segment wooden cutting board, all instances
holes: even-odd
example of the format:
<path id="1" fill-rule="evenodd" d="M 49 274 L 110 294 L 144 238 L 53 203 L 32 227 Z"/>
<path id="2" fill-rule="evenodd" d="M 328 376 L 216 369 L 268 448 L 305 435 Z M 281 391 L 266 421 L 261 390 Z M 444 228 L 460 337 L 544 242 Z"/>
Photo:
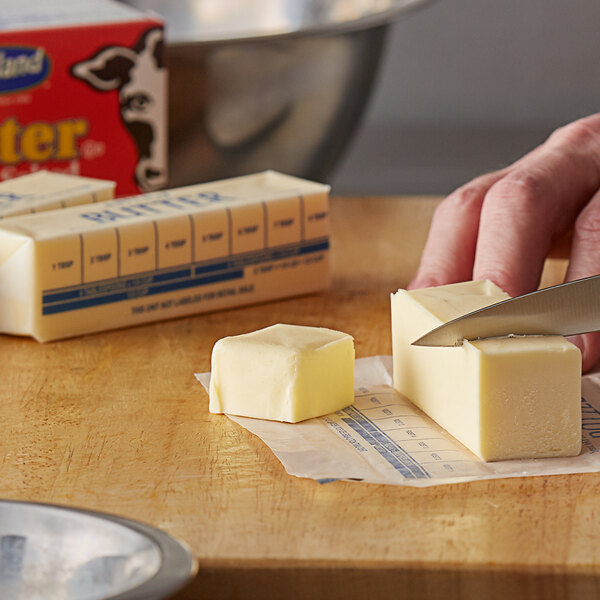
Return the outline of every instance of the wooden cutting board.
<path id="1" fill-rule="evenodd" d="M 600 590 L 600 474 L 511 479 L 419 489 L 344 482 L 325 484 L 289 476 L 262 442 L 223 416 L 209 415 L 207 395 L 192 374 L 209 370 L 210 350 L 218 338 L 280 322 L 333 327 L 353 334 L 358 357 L 390 353 L 389 293 L 406 284 L 417 264 L 437 198 L 337 198 L 332 202 L 334 287 L 327 293 L 176 320 L 43 345 L 31 340 L 1 336 L 0 390 L 0 497 L 50 502 L 106 511 L 145 521 L 187 541 L 200 563 L 198 577 L 176 598 L 417 598 L 446 599 L 461 598 L 585 598 Z M 550 261 L 545 280 L 562 275 L 564 259 Z"/>

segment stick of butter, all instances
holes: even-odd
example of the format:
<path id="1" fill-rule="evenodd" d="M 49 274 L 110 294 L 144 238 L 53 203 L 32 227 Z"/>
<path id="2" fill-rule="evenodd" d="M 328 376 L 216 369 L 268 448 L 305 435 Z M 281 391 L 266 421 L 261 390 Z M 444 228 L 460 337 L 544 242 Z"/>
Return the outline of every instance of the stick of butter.
<path id="1" fill-rule="evenodd" d="M 330 284 L 328 186 L 269 171 L 259 174 L 88 205 L 10 218 L 0 223 L 0 332 L 33 336 L 40 342 L 125 326 L 323 290 Z"/>
<path id="2" fill-rule="evenodd" d="M 115 182 L 111 181 L 44 171 L 40 171 L 35 173 L 18 177 L 0 183 L 0 219 L 90 203 L 105 201 L 114 198 Z"/>
<path id="3" fill-rule="evenodd" d="M 224 338 L 218 341 L 213 348 L 209 394 L 209 410 L 213 413 L 226 413 L 234 415 L 289 422 L 293 423 L 338 411 L 352 404 L 354 397 L 354 349 L 353 338 L 348 334 L 326 328 L 278 324 L 254 332 Z"/>
<path id="4" fill-rule="evenodd" d="M 562 336 L 531 336 L 465 341 L 461 347 L 411 347 L 412 342 L 433 328 L 469 312 L 508 298 L 506 293 L 489 281 L 475 281 L 411 291 L 401 290 L 391 296 L 394 387 L 419 407 L 480 458 L 487 461 L 521 458 L 535 458 L 578 455 L 581 449 L 581 356 L 579 350 Z"/>

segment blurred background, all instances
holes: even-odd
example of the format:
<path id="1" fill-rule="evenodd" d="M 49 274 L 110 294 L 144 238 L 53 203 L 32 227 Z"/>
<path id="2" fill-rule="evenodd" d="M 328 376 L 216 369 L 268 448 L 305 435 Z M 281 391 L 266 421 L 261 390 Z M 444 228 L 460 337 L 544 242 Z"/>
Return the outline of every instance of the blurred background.
<path id="1" fill-rule="evenodd" d="M 388 33 L 384 56 L 370 101 L 358 129 L 329 178 L 336 194 L 445 194 L 477 174 L 502 167 L 543 141 L 553 129 L 572 120 L 600 110 L 600 2 L 593 0 L 440 0 L 393 24 Z"/>
<path id="2" fill-rule="evenodd" d="M 284 0 L 170 0 L 122 0 L 142 8 L 155 10 L 167 18 L 167 55 L 170 72 L 170 186 L 178 186 L 270 169 L 331 183 L 335 194 L 445 194 L 478 174 L 503 167 L 541 143 L 556 127 L 600 110 L 600 4 L 599 0 Z"/>

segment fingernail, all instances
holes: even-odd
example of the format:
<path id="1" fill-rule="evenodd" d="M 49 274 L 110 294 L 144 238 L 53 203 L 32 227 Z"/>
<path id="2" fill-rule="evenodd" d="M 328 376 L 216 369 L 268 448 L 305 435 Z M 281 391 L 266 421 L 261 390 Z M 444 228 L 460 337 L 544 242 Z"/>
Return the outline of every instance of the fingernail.
<path id="1" fill-rule="evenodd" d="M 419 276 L 417 273 L 413 278 L 408 284 L 407 289 L 420 289 L 430 287 L 434 287 L 439 284 L 435 279 L 429 276 Z"/>

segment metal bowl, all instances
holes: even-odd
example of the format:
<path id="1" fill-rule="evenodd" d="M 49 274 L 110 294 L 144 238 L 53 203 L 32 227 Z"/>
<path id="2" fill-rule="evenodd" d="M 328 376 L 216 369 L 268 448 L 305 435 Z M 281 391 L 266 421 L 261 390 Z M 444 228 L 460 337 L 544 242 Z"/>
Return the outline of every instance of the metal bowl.
<path id="1" fill-rule="evenodd" d="M 166 22 L 167 56 L 170 75 L 169 112 L 169 186 L 179 186 L 270 169 L 316 180 L 325 180 L 346 146 L 364 110 L 382 54 L 386 31 L 391 21 L 428 0 L 235 0 L 124 0 L 128 4 L 160 14 Z"/>
<path id="2" fill-rule="evenodd" d="M 0 598 L 15 600 L 156 600 L 168 597 L 183 586 L 196 572 L 196 564 L 188 549 L 163 532 L 143 524 L 111 515 L 43 504 L 12 501 L 0 501 Z"/>

